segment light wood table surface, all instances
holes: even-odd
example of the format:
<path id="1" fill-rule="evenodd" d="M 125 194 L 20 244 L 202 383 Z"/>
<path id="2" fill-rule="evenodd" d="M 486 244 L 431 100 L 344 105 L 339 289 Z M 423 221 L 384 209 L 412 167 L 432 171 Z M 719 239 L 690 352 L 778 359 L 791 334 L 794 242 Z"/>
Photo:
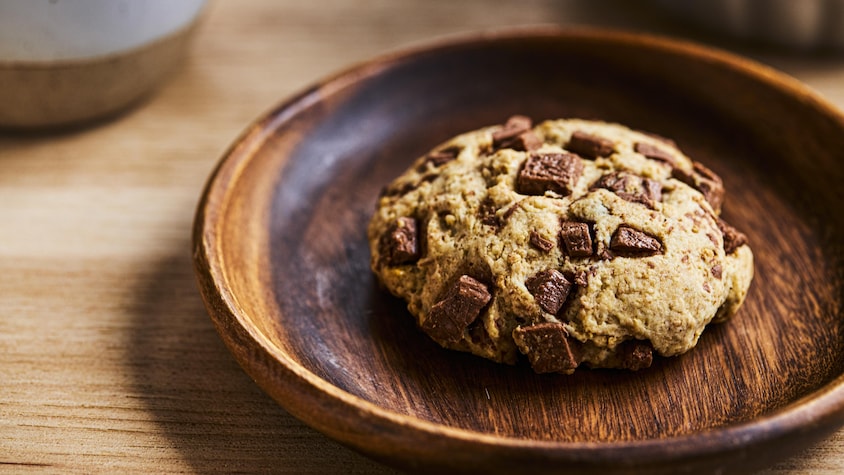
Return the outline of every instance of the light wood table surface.
<path id="1" fill-rule="evenodd" d="M 197 292 L 191 260 L 190 237 L 193 214 L 205 180 L 224 151 L 248 123 L 282 99 L 326 75 L 383 52 L 448 34 L 516 24 L 588 24 L 680 35 L 725 46 L 779 68 L 810 85 L 839 107 L 844 109 L 844 57 L 814 57 L 726 43 L 678 23 L 642 2 L 571 0 L 324 0 L 317 2 L 298 0 L 216 0 L 211 4 L 186 63 L 164 87 L 138 107 L 110 121 L 76 130 L 48 133 L 0 133 L 0 472 L 89 473 L 153 472 L 393 473 L 388 469 L 341 446 L 293 418 L 263 393 L 236 364 L 214 331 Z M 770 469 L 769 473 L 844 473 L 844 429 L 825 442 Z"/>

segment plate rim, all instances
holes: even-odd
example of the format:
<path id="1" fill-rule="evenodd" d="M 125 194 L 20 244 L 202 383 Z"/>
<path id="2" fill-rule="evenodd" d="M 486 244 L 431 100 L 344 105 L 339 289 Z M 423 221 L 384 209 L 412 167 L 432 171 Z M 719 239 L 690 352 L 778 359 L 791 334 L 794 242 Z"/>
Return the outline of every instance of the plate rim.
<path id="1" fill-rule="evenodd" d="M 352 411 L 351 419 L 394 428 L 393 439 L 420 432 L 432 437 L 445 437 L 452 442 L 469 446 L 504 449 L 504 454 L 551 455 L 555 461 L 570 460 L 607 466 L 620 463 L 646 463 L 656 456 L 662 461 L 681 460 L 759 445 L 813 428 L 824 435 L 811 439 L 811 444 L 844 425 L 844 372 L 811 392 L 775 410 L 744 421 L 682 435 L 639 440 L 571 442 L 501 436 L 432 422 L 408 414 L 392 411 L 341 389 L 307 369 L 284 353 L 250 322 L 250 317 L 239 312 L 235 296 L 225 287 L 226 273 L 214 231 L 221 225 L 220 218 L 224 213 L 225 197 L 253 157 L 248 151 L 257 149 L 282 124 L 326 97 L 336 94 L 352 84 L 424 55 L 503 41 L 542 39 L 566 41 L 581 40 L 634 46 L 689 56 L 725 67 L 791 96 L 798 96 L 819 113 L 836 122 L 844 129 L 844 114 L 820 95 L 794 78 L 755 61 L 720 49 L 670 37 L 602 28 L 541 26 L 506 28 L 450 35 L 413 44 L 352 65 L 326 77 L 282 101 L 255 119 L 225 151 L 207 180 L 196 209 L 193 232 L 193 258 L 196 278 L 205 306 L 220 336 L 246 372 L 284 408 L 313 428 L 368 455 L 377 455 L 326 424 L 324 419 L 349 419 L 342 415 L 318 417 L 300 408 L 293 408 L 270 380 L 283 380 L 296 388 L 284 390 L 285 394 L 295 391 L 309 394 L 319 406 L 342 406 Z M 277 362 L 283 374 L 272 376 L 254 374 L 266 370 L 267 362 L 258 359 L 268 359 Z M 254 353 L 248 359 L 238 349 L 247 348 Z"/>

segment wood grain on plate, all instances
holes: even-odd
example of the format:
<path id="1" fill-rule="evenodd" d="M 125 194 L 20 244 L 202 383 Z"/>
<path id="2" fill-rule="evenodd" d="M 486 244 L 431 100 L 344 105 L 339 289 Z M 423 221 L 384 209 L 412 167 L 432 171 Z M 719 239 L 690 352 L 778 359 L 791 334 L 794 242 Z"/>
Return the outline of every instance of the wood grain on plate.
<path id="1" fill-rule="evenodd" d="M 662 39 L 599 31 L 525 30 L 458 40 L 381 58 L 338 75 L 293 98 L 256 123 L 233 145 L 210 181 L 195 221 L 195 261 L 204 299 L 221 336 L 248 373 L 286 409 L 320 431 L 384 462 L 411 469 L 489 470 L 493 472 L 587 470 L 653 473 L 682 469 L 742 471 L 772 464 L 827 435 L 844 423 L 844 321 L 842 317 L 842 204 L 844 118 L 796 82 L 768 69 L 724 53 Z M 507 367 L 439 348 L 416 329 L 403 304 L 380 290 L 371 274 L 365 228 L 380 189 L 420 155 L 454 134 L 501 122 L 516 112 L 536 119 L 578 117 L 618 122 L 675 139 L 686 153 L 723 176 L 728 193 L 723 216 L 747 234 L 756 257 L 756 276 L 745 304 L 734 321 L 707 329 L 695 350 L 678 358 L 657 360 L 652 368 L 635 373 L 604 370 L 580 371 L 572 377 L 535 375 L 525 366 Z"/>

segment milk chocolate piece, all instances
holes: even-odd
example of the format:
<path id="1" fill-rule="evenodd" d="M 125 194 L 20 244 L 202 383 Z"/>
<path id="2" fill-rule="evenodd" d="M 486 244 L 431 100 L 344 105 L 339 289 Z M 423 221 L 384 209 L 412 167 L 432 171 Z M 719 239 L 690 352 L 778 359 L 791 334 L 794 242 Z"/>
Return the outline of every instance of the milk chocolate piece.
<path id="1" fill-rule="evenodd" d="M 457 158 L 461 150 L 461 148 L 457 146 L 451 146 L 440 150 L 432 152 L 427 155 L 425 163 L 431 163 L 434 167 L 438 167 Z"/>
<path id="2" fill-rule="evenodd" d="M 395 222 L 382 237 L 380 243 L 380 253 L 386 264 L 390 266 L 394 266 L 414 262 L 419 259 L 420 251 L 420 247 L 418 241 L 417 222 L 414 218 L 408 217 L 400 217 Z"/>
<path id="3" fill-rule="evenodd" d="M 634 371 L 650 367 L 653 360 L 653 349 L 650 343 L 646 341 L 636 340 L 628 340 L 621 344 L 618 349 L 621 360 L 621 365 L 625 368 Z"/>
<path id="4" fill-rule="evenodd" d="M 673 166 L 677 163 L 674 155 L 664 148 L 645 142 L 636 142 L 634 145 L 634 150 L 648 158 L 665 162 Z"/>
<path id="5" fill-rule="evenodd" d="M 511 333 L 520 352 L 526 355 L 535 373 L 552 373 L 556 372 L 569 373 L 576 369 L 581 360 L 580 342 L 568 336 L 563 324 L 550 322 L 545 322 L 532 325 L 518 327 Z"/>
<path id="6" fill-rule="evenodd" d="M 698 162 L 693 162 L 693 169 L 691 173 L 675 167 L 672 171 L 673 177 L 696 189 L 702 193 L 707 201 L 716 213 L 719 213 L 724 199 L 725 191 L 722 179 L 711 170 Z"/>
<path id="7" fill-rule="evenodd" d="M 491 198 L 487 197 L 480 204 L 478 210 L 479 218 L 483 224 L 495 227 L 499 227 L 503 224 L 497 215 L 497 208 L 494 202 Z"/>
<path id="8" fill-rule="evenodd" d="M 587 223 L 568 221 L 561 221 L 560 241 L 561 245 L 566 253 L 572 257 L 587 257 L 593 255 L 593 244 L 590 229 Z"/>
<path id="9" fill-rule="evenodd" d="M 662 199 L 662 187 L 660 183 L 654 180 L 623 172 L 612 172 L 603 175 L 591 185 L 591 189 L 601 188 L 608 189 L 624 200 L 645 205 L 650 208 L 654 209 L 654 203 Z"/>
<path id="10" fill-rule="evenodd" d="M 723 244 L 726 255 L 732 254 L 739 247 L 747 243 L 747 236 L 721 219 L 718 219 L 718 226 L 723 236 Z"/>
<path id="11" fill-rule="evenodd" d="M 528 131 L 519 135 L 510 141 L 506 142 L 501 148 L 508 148 L 519 151 L 533 151 L 538 149 L 542 146 L 542 142 L 534 132 Z"/>
<path id="12" fill-rule="evenodd" d="M 617 252 L 640 255 L 648 255 L 658 253 L 663 249 L 658 239 L 643 232 L 632 228 L 626 225 L 620 225 L 612 237 L 610 244 L 610 249 Z"/>
<path id="13" fill-rule="evenodd" d="M 529 291 L 534 297 L 538 305 L 545 311 L 551 314 L 556 314 L 564 304 L 570 292 L 572 285 L 565 277 L 562 273 L 554 269 L 549 269 L 538 273 L 527 280 L 525 284 Z"/>
<path id="14" fill-rule="evenodd" d="M 542 144 L 531 130 L 532 124 L 531 119 L 525 116 L 515 115 L 509 118 L 503 127 L 493 132 L 492 136 L 494 149 L 509 148 L 525 151 L 537 148 Z"/>
<path id="15" fill-rule="evenodd" d="M 564 196 L 571 194 L 583 172 L 583 163 L 577 155 L 566 153 L 549 153 L 547 154 L 533 154 L 525 162 L 517 178 L 516 188 L 518 193 L 533 195 L 542 195 L 548 190 Z"/>
<path id="16" fill-rule="evenodd" d="M 433 306 L 422 324 L 422 329 L 430 336 L 438 341 L 453 343 L 460 341 L 467 327 L 479 317 L 481 311 L 491 299 L 491 295 L 487 288 L 484 284 L 468 275 L 462 275 L 454 282 Z"/>
<path id="17" fill-rule="evenodd" d="M 649 199 L 653 202 L 657 202 L 662 201 L 662 184 L 655 180 L 647 178 L 643 178 L 642 182 L 644 189 L 643 194 Z"/>
<path id="18" fill-rule="evenodd" d="M 531 230 L 529 237 L 529 243 L 538 249 L 547 252 L 551 251 L 554 248 L 555 244 L 553 241 L 545 238 L 535 231 Z"/>
<path id="19" fill-rule="evenodd" d="M 599 157 L 606 157 L 610 155 L 615 151 L 612 141 L 604 138 L 581 131 L 575 131 L 572 135 L 568 143 L 565 148 L 585 158 L 594 160 Z"/>

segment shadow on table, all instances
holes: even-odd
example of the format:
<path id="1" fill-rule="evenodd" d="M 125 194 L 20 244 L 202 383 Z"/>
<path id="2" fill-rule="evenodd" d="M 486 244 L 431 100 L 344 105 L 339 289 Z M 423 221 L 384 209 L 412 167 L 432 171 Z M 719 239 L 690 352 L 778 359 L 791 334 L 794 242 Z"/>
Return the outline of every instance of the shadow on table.
<path id="1" fill-rule="evenodd" d="M 152 417 L 169 440 L 170 445 L 178 450 L 192 469 L 198 472 L 363 473 L 396 473 L 330 440 L 288 414 L 270 398 L 241 370 L 216 333 L 197 290 L 188 244 L 184 243 L 152 267 L 137 290 L 132 307 L 133 320 L 126 350 L 127 366 L 131 368 L 135 397 L 142 399 Z"/>

